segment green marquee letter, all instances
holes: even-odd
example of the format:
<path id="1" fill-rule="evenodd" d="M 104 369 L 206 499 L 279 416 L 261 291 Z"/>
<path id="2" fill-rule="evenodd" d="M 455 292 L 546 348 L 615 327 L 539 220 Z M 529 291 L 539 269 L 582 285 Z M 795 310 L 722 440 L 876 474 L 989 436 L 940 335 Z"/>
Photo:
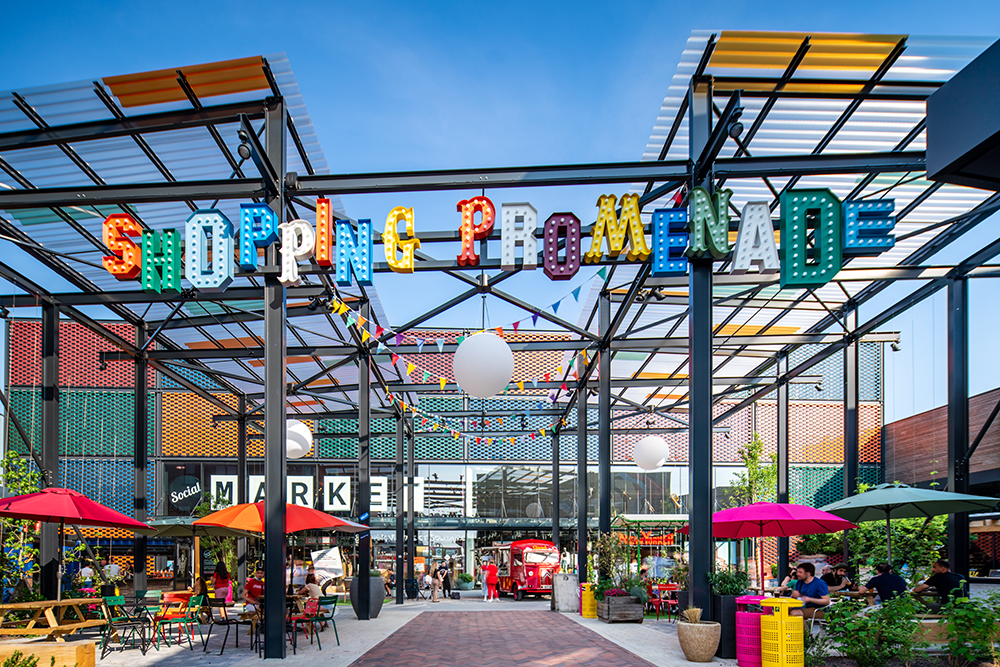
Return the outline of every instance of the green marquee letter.
<path id="1" fill-rule="evenodd" d="M 840 200 L 828 189 L 804 189 L 784 192 L 780 198 L 781 215 L 780 222 L 780 246 L 779 255 L 781 262 L 780 287 L 821 287 L 830 281 L 842 268 L 842 216 Z"/>
<path id="2" fill-rule="evenodd" d="M 716 259 L 724 259 L 730 251 L 728 240 L 729 228 L 729 200 L 733 193 L 730 189 L 718 191 L 710 196 L 703 187 L 696 187 L 691 190 L 689 198 L 691 213 L 690 221 L 688 226 L 690 235 L 688 248 L 684 253 L 689 257 L 703 257 L 707 251 Z"/>
<path id="3" fill-rule="evenodd" d="M 179 293 L 181 289 L 181 272 L 182 238 L 176 229 L 166 229 L 161 232 L 145 229 L 142 233 L 143 252 L 142 257 L 142 288 L 148 293 Z"/>

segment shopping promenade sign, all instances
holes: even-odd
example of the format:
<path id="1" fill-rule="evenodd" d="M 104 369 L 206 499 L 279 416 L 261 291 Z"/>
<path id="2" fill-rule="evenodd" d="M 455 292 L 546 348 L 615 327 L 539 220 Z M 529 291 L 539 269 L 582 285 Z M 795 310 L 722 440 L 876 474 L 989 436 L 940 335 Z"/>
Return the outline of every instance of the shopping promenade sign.
<path id="1" fill-rule="evenodd" d="M 776 241 L 769 202 L 747 202 L 742 210 L 735 246 L 729 240 L 731 190 L 720 190 L 711 195 L 701 187 L 691 190 L 687 208 L 665 208 L 652 211 L 652 246 L 647 241 L 637 194 L 601 195 L 597 200 L 598 216 L 590 231 L 590 248 L 584 252 L 581 221 L 573 212 L 553 213 L 543 222 L 542 271 L 552 280 L 572 279 L 584 263 L 600 262 L 606 255 L 617 259 L 624 250 L 628 262 L 651 262 L 652 276 L 685 275 L 690 258 L 731 259 L 732 273 L 779 272 L 781 287 L 819 287 L 831 280 L 842 267 L 844 256 L 878 254 L 893 247 L 894 200 L 851 200 L 842 202 L 828 189 L 793 189 L 781 194 L 778 224 L 780 244 Z M 277 223 L 278 217 L 266 204 L 241 204 L 238 230 L 219 209 L 196 210 L 187 220 L 184 229 L 146 230 L 126 212 L 109 215 L 103 223 L 103 239 L 114 255 L 103 258 L 103 266 L 119 280 L 139 279 L 146 292 L 180 293 L 182 274 L 197 291 L 223 292 L 235 278 L 233 257 L 243 272 L 258 270 L 259 250 L 280 241 L 280 282 L 287 286 L 301 283 L 300 262 L 312 260 L 321 268 L 328 267 L 338 285 L 349 286 L 353 278 L 362 285 L 371 285 L 374 269 L 373 224 L 367 220 L 334 220 L 329 199 L 318 198 L 315 225 L 300 219 Z M 538 213 L 530 203 L 503 203 L 500 208 L 502 270 L 537 269 Z M 415 267 L 415 251 L 420 245 L 413 208 L 400 206 L 390 210 L 381 236 L 387 265 L 393 272 L 412 273 Z M 457 202 L 461 251 L 456 259 L 458 266 L 473 267 L 480 263 L 474 242 L 489 237 L 495 227 L 496 207 L 488 197 L 479 196 Z M 522 247 L 522 260 L 518 266 L 515 249 Z M 400 223 L 405 226 L 406 238 L 399 236 Z"/>

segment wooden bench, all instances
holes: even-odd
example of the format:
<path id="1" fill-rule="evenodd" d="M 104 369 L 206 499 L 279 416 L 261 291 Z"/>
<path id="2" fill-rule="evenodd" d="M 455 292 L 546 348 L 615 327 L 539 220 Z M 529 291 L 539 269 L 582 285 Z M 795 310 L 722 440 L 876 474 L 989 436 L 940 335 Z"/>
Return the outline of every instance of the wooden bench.
<path id="1" fill-rule="evenodd" d="M 35 640 L 24 640 L 22 641 L 6 641 L 0 644 L 0 663 L 12 656 L 14 652 L 19 651 L 24 655 L 33 655 L 39 658 L 39 665 L 46 667 L 52 665 L 51 659 L 56 658 L 53 667 L 95 667 L 95 641 L 84 640 L 61 643 L 53 643 Z"/>

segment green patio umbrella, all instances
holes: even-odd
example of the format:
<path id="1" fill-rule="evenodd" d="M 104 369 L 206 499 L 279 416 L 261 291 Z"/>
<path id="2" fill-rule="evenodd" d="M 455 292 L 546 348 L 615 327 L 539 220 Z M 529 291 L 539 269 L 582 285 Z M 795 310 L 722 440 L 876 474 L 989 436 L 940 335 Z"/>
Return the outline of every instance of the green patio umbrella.
<path id="1" fill-rule="evenodd" d="M 891 533 L 889 529 L 889 520 L 895 518 L 912 518 L 931 517 L 946 514 L 991 510 L 1000 502 L 997 498 L 954 493 L 929 489 L 923 489 L 896 483 L 886 483 L 870 488 L 864 492 L 827 505 L 820 509 L 855 523 L 885 519 L 887 528 L 888 550 L 888 559 L 891 563 Z"/>
<path id="2" fill-rule="evenodd" d="M 161 538 L 197 537 L 246 538 L 253 538 L 258 536 L 245 531 L 221 526 L 214 526 L 194 524 L 196 517 L 169 517 L 146 522 L 150 527 L 158 530 L 152 537 Z"/>

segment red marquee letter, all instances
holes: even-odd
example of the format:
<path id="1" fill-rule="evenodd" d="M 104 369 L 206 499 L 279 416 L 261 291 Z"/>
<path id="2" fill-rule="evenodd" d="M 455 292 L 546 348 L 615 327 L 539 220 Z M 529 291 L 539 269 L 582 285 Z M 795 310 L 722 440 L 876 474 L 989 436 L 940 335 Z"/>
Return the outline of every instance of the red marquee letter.
<path id="1" fill-rule="evenodd" d="M 462 213 L 462 219 L 460 230 L 462 245 L 462 252 L 457 257 L 458 264 L 462 266 L 475 266 L 479 264 L 479 257 L 474 248 L 474 241 L 486 238 L 492 232 L 495 216 L 495 207 L 489 198 L 482 196 L 478 196 L 471 199 L 458 202 L 456 210 Z M 481 221 L 479 225 L 475 224 L 475 214 L 478 210 L 481 214 Z"/>

